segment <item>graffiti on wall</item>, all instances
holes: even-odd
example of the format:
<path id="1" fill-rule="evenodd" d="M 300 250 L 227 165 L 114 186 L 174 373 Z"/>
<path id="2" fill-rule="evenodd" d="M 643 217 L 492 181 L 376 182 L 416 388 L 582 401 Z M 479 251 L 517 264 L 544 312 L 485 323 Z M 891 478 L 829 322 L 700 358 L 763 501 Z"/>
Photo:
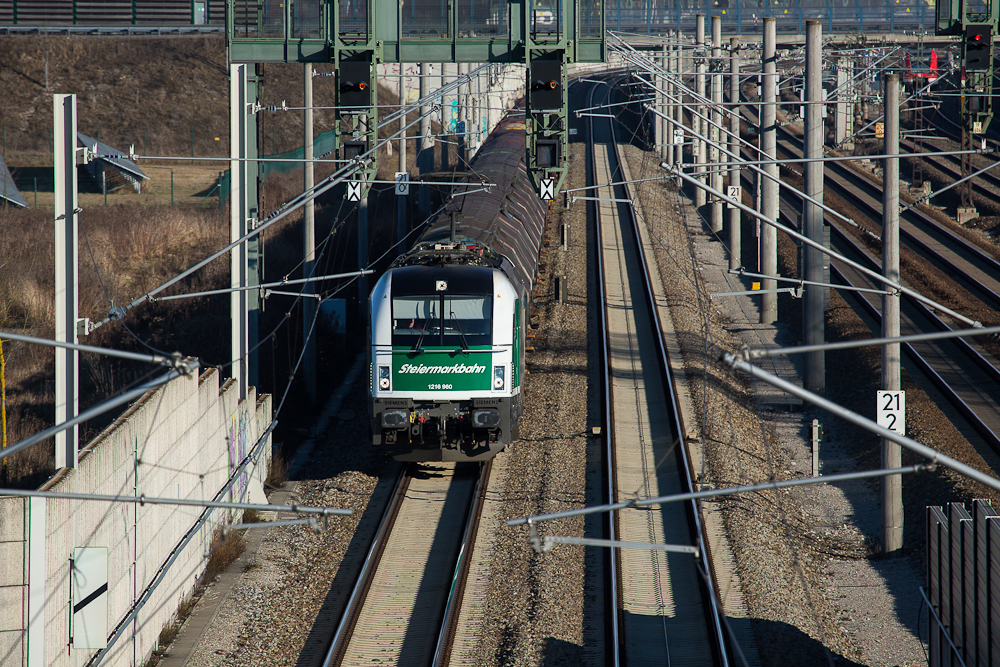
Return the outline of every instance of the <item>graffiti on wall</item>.
<path id="1" fill-rule="evenodd" d="M 249 453 L 249 414 L 245 406 L 231 417 L 227 441 L 229 450 L 229 472 L 230 478 Z M 234 485 L 230 489 L 230 502 L 244 502 L 248 481 L 247 473 L 245 469 L 240 474 Z"/>

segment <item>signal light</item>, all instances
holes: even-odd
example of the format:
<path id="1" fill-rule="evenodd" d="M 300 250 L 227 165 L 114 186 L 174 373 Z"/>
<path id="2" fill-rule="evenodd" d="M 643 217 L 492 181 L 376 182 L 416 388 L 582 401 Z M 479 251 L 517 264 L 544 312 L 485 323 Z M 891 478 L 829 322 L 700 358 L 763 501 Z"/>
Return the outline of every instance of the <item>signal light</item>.
<path id="1" fill-rule="evenodd" d="M 360 140 L 355 140 L 345 141 L 341 147 L 341 159 L 348 160 L 353 160 L 367 152 L 367 141 L 362 139 Z"/>
<path id="2" fill-rule="evenodd" d="M 368 85 L 364 82 L 359 82 L 355 83 L 349 82 L 343 82 L 340 87 L 340 92 L 363 92 L 368 89 Z"/>
<path id="3" fill-rule="evenodd" d="M 963 60 L 966 71 L 989 71 L 993 68 L 992 45 L 992 25 L 967 25 L 965 29 L 965 39 L 963 45 Z"/>
<path id="4" fill-rule="evenodd" d="M 561 83 L 563 79 L 562 64 L 561 60 L 535 60 L 530 63 L 527 82 L 530 82 L 529 106 L 533 111 L 559 109 L 563 107 L 563 88 Z"/>
<path id="5" fill-rule="evenodd" d="M 338 75 L 339 106 L 352 107 L 371 107 L 371 87 L 372 83 L 371 68 L 369 62 L 349 61 L 342 61 L 339 66 Z"/>

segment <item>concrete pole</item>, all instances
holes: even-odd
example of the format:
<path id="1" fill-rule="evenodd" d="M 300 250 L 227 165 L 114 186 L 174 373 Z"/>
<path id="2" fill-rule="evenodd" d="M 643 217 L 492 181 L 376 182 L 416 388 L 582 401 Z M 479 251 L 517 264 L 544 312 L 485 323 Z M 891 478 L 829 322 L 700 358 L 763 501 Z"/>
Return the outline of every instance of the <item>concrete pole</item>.
<path id="1" fill-rule="evenodd" d="M 441 95 L 441 114 L 440 121 L 442 134 L 448 135 L 452 133 L 452 123 L 454 108 L 451 104 L 455 94 L 454 92 L 447 95 Z M 443 63 L 439 66 L 441 75 L 436 79 L 439 89 L 455 78 L 456 65 L 452 63 Z M 452 168 L 450 144 L 441 142 L 441 171 L 448 171 Z M 451 137 L 443 137 L 448 141 Z"/>
<path id="2" fill-rule="evenodd" d="M 899 223 L 899 158 L 885 158 L 883 182 L 883 276 L 898 283 L 900 278 Z M 883 512 L 883 554 L 887 556 L 899 555 L 903 546 L 903 514 L 901 490 L 902 482 L 901 474 L 882 478 Z M 899 151 L 899 74 L 894 72 L 885 75 L 885 118 L 883 155 L 897 155 Z M 882 386 L 884 390 L 901 391 L 901 371 L 900 344 L 894 343 L 882 346 Z M 900 297 L 899 292 L 882 296 L 882 337 L 892 338 L 900 336 Z M 882 463 L 884 467 L 901 467 L 901 449 L 899 444 L 882 438 Z"/>
<path id="3" fill-rule="evenodd" d="M 672 71 L 671 66 L 672 42 L 674 38 L 674 30 L 668 30 L 668 40 L 662 48 L 661 66 L 668 75 L 663 80 L 664 93 L 662 97 L 662 104 L 660 111 L 665 115 L 670 113 L 670 98 L 673 93 L 673 87 L 669 75 Z M 673 164 L 673 147 L 672 143 L 673 131 L 672 124 L 665 118 L 661 118 L 661 138 L 663 142 L 659 152 L 660 158 L 668 164 Z"/>
<path id="4" fill-rule="evenodd" d="M 230 237 L 233 242 L 245 236 L 249 227 L 251 214 L 250 195 L 251 191 L 250 166 L 246 159 L 250 157 L 249 124 L 246 109 L 252 96 L 249 89 L 249 66 L 245 64 L 230 64 L 230 143 L 231 149 L 230 210 Z M 231 250 L 231 287 L 235 288 L 231 295 L 231 374 L 237 385 L 240 398 L 248 396 L 249 380 L 248 356 L 250 349 L 250 321 L 248 316 L 249 292 L 246 288 L 251 284 L 250 257 L 250 244 L 244 241 Z"/>
<path id="5" fill-rule="evenodd" d="M 666 144 L 666 137 L 669 129 L 664 118 L 657 114 L 653 116 L 654 130 L 655 154 L 662 160 L 666 158 L 668 148 Z M 656 84 L 656 99 L 655 108 L 661 113 L 665 113 L 666 105 L 666 90 L 668 86 L 666 76 L 661 77 L 657 76 L 653 79 Z M 665 43 L 661 48 L 661 54 L 658 58 L 654 57 L 656 61 L 663 70 L 667 71 L 667 51 L 668 47 Z"/>
<path id="6" fill-rule="evenodd" d="M 417 162 L 421 181 L 425 180 L 425 174 L 433 170 L 434 158 L 434 140 L 431 133 L 430 107 L 423 103 L 420 107 L 421 120 L 419 124 L 420 134 L 420 145 Z M 430 213 L 430 187 L 422 183 L 419 187 L 419 217 L 422 222 Z M 431 66 L 422 62 L 419 66 L 420 81 L 419 82 L 420 98 L 424 100 L 429 94 L 429 81 Z"/>
<path id="7" fill-rule="evenodd" d="M 822 26 L 819 20 L 809 20 L 806 31 L 805 113 L 804 136 L 805 158 L 810 161 L 804 163 L 804 192 L 819 203 L 823 203 L 823 149 L 825 129 L 822 117 L 822 49 Z M 805 346 L 823 344 L 825 337 L 824 307 L 826 288 L 819 285 L 806 285 L 803 301 L 803 337 Z M 825 395 L 825 352 L 807 352 L 805 360 L 804 388 L 820 395 Z M 804 200 L 802 216 L 802 233 L 817 243 L 824 243 L 824 222 L 823 213 L 819 206 Z M 819 283 L 823 282 L 823 253 L 811 247 L 803 246 L 802 251 L 803 278 Z"/>
<path id="8" fill-rule="evenodd" d="M 776 67 L 776 19 L 772 17 L 763 17 L 763 62 L 762 99 L 760 125 L 760 147 L 763 154 L 762 159 L 776 159 L 777 72 Z M 762 179 L 760 209 L 761 214 L 772 220 L 777 220 L 779 191 L 777 180 L 778 168 L 775 162 L 763 166 L 766 176 Z M 777 230 L 770 225 L 762 224 L 760 236 L 760 266 L 762 275 L 777 276 Z M 777 293 L 766 293 L 761 295 L 760 323 L 771 324 L 777 321 Z M 777 288 L 776 280 L 764 279 L 761 286 L 763 290 L 772 290 Z"/>
<path id="9" fill-rule="evenodd" d="M 683 47 L 682 32 L 677 29 L 672 61 L 672 71 L 679 77 L 683 67 Z M 673 109 L 673 116 L 675 120 L 672 128 L 681 129 L 685 126 L 683 122 L 684 109 L 683 105 L 675 102 Z M 682 168 L 684 160 L 684 148 L 681 144 L 675 147 L 675 164 L 678 168 Z M 682 98 L 680 88 L 675 86 L 676 98 L 678 103 Z"/>
<path id="10" fill-rule="evenodd" d="M 311 330 L 316 313 L 316 301 L 312 296 L 315 292 L 315 283 L 304 283 L 302 290 L 303 295 L 302 302 L 303 369 L 303 378 L 308 399 L 311 405 L 316 403 L 316 356 L 315 333 Z M 303 135 L 304 147 L 304 189 L 309 191 L 314 185 L 314 152 L 313 137 L 314 133 L 313 120 L 313 69 L 311 63 L 305 63 L 304 68 L 304 131 Z M 315 271 L 315 232 L 314 201 L 310 200 L 305 204 L 304 211 L 303 244 L 304 248 L 303 277 L 312 277 Z"/>
<path id="11" fill-rule="evenodd" d="M 712 35 L 711 52 L 712 61 L 711 88 L 711 99 L 712 103 L 711 120 L 709 135 L 710 141 L 708 162 L 712 164 L 720 164 L 722 153 L 719 148 L 722 139 L 723 75 L 721 70 L 718 66 L 722 55 L 721 44 L 721 16 L 715 14 L 711 19 L 711 31 Z M 721 200 L 713 196 L 710 221 L 710 228 L 715 233 L 720 235 L 723 230 L 723 222 L 724 206 Z M 709 181 L 712 187 L 719 191 L 723 191 L 723 172 L 717 167 L 711 167 L 712 174 Z"/>
<path id="12" fill-rule="evenodd" d="M 848 58 L 841 58 L 838 64 L 836 75 L 836 87 L 837 93 L 834 143 L 839 147 L 844 143 L 848 135 L 847 130 L 851 108 L 849 100 L 849 82 Z"/>
<path id="13" fill-rule="evenodd" d="M 358 270 L 362 270 L 368 268 L 368 235 L 368 211 L 368 196 L 364 196 L 358 203 L 358 237 L 357 248 Z M 368 279 L 366 275 L 360 275 L 358 279 L 358 295 L 359 314 L 362 321 L 368 321 Z"/>
<path id="14" fill-rule="evenodd" d="M 705 116 L 706 108 L 703 102 L 706 91 L 706 77 L 707 65 L 704 58 L 705 36 L 705 15 L 698 13 L 696 28 L 696 54 L 697 61 L 696 72 L 696 94 L 698 98 L 696 105 L 698 115 L 692 117 L 692 127 L 694 131 L 705 137 L 706 123 L 701 119 Z M 707 147 L 704 141 L 696 138 L 694 142 L 693 159 L 696 165 L 704 165 L 707 160 Z M 695 189 L 695 205 L 699 208 L 706 204 L 706 192 L 700 186 Z M 697 168 L 693 171 L 697 175 L 704 167 Z M 704 176 L 697 176 L 700 181 L 704 181 Z"/>
<path id="15" fill-rule="evenodd" d="M 59 94 L 53 96 L 54 205 L 55 323 L 55 340 L 62 343 L 77 344 L 78 296 L 78 181 L 76 165 L 77 125 L 77 99 L 75 95 Z M 75 349 L 55 348 L 55 424 L 61 424 L 79 415 L 79 352 Z M 58 432 L 54 437 L 56 470 L 66 467 L 76 468 L 78 461 L 78 425 Z"/>
<path id="16" fill-rule="evenodd" d="M 730 253 L 729 266 L 732 271 L 742 267 L 741 248 L 741 210 L 734 206 L 729 209 L 729 238 Z M 731 104 L 740 101 L 740 89 L 739 82 L 740 64 L 738 52 L 739 39 L 733 36 L 730 41 L 730 78 L 729 96 Z M 730 109 L 730 121 L 729 152 L 739 156 L 740 146 L 739 140 L 740 134 L 740 107 L 733 105 Z M 737 186 L 741 185 L 741 173 L 739 167 L 739 160 L 730 157 L 733 166 L 729 172 L 729 186 Z"/>
<path id="17" fill-rule="evenodd" d="M 470 87 L 467 81 L 460 85 L 459 90 L 459 120 L 465 128 L 465 131 L 459 139 L 459 161 L 464 166 L 470 158 L 468 150 L 469 112 L 469 97 Z M 466 78 L 469 72 L 469 67 L 468 63 L 459 63 L 459 75 Z"/>
<path id="18" fill-rule="evenodd" d="M 467 128 L 469 147 L 469 160 L 473 157 L 478 150 L 480 126 L 479 108 L 480 76 L 476 74 L 470 82 L 469 124 Z M 476 66 L 470 65 L 470 70 Z"/>
<path id="19" fill-rule="evenodd" d="M 401 241 L 408 232 L 408 196 L 397 195 L 397 242 Z M 404 114 L 399 120 L 399 128 L 402 133 L 399 140 L 399 157 L 398 172 L 408 172 L 407 161 L 407 118 Z M 399 106 L 406 105 L 406 92 L 404 71 L 405 63 L 399 63 Z M 406 248 L 398 247 L 397 251 L 402 252 Z"/>

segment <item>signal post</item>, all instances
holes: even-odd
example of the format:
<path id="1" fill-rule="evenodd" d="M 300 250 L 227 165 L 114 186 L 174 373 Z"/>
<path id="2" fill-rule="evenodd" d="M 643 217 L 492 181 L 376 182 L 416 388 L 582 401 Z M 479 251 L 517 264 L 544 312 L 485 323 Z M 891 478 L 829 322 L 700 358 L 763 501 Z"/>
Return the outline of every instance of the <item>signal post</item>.
<path id="1" fill-rule="evenodd" d="M 999 4 L 995 1 L 987 3 L 974 4 L 966 0 L 937 0 L 935 35 L 952 35 L 961 37 L 960 108 L 962 119 L 962 150 L 982 149 L 986 132 L 992 119 L 992 99 L 994 59 L 994 37 L 997 31 Z M 961 223 L 978 216 L 972 200 L 972 187 L 970 179 L 960 187 L 961 204 L 957 212 L 957 222 Z M 972 174 L 971 153 L 962 154 L 962 178 Z"/>

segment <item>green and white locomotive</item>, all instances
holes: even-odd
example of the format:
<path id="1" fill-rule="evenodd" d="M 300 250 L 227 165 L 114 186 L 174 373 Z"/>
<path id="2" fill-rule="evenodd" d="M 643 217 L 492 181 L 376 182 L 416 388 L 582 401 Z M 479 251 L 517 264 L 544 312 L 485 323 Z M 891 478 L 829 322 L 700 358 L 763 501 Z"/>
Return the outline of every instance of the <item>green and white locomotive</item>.
<path id="1" fill-rule="evenodd" d="M 524 166 L 525 138 L 523 114 L 513 114 L 501 122 L 474 158 L 469 170 L 494 187 L 485 190 L 478 182 L 464 187 L 429 225 L 412 250 L 396 259 L 374 288 L 370 296 L 371 432 L 373 442 L 399 461 L 478 461 L 490 459 L 517 437 L 523 398 L 525 337 L 531 294 L 544 228 L 546 204 L 535 195 Z"/>

